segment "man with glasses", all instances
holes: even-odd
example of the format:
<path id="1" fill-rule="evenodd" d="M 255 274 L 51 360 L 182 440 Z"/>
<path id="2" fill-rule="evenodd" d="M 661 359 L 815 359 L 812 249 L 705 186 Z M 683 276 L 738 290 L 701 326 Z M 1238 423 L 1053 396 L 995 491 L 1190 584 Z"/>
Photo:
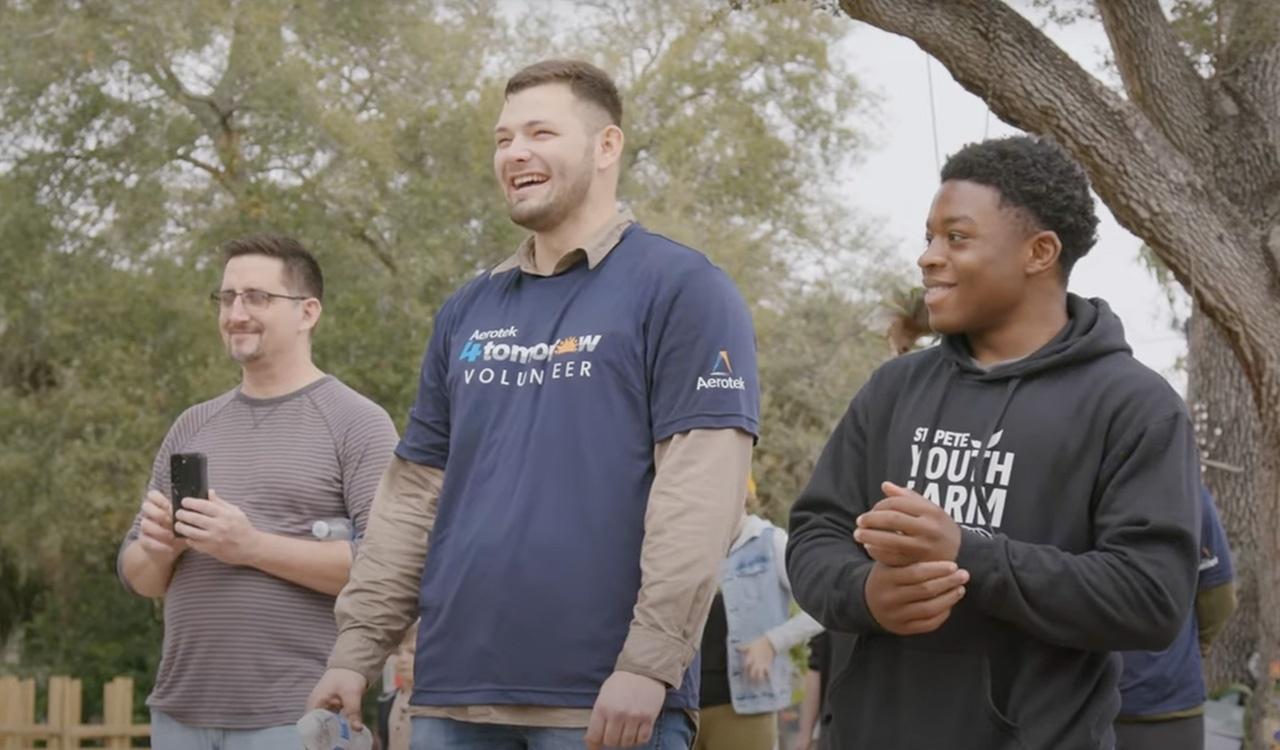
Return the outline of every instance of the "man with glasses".
<path id="1" fill-rule="evenodd" d="M 226 243 L 223 282 L 212 296 L 226 352 L 241 366 L 242 378 L 237 388 L 186 410 L 169 430 L 154 461 L 147 494 L 119 553 L 117 569 L 124 586 L 138 595 L 164 598 L 165 631 L 161 664 L 148 704 L 152 712 L 152 746 L 160 748 L 247 750 L 300 747 L 294 723 L 304 711 L 308 691 L 321 674 L 336 636 L 333 599 L 346 582 L 377 482 L 392 456 L 398 435 L 386 411 L 313 364 L 310 339 L 322 312 L 323 278 L 317 261 L 298 241 L 284 236 L 257 235 Z M 184 498 L 173 522 L 169 468 L 171 454 L 192 452 L 207 455 L 209 498 Z M 315 540 L 310 533 L 315 520 L 348 518 L 354 531 L 349 540 Z"/>

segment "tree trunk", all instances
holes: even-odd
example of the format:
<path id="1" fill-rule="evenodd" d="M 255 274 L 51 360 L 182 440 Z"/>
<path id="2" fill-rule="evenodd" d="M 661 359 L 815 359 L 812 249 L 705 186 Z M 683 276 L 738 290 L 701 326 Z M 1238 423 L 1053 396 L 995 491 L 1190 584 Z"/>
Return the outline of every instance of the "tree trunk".
<path id="1" fill-rule="evenodd" d="M 1266 408 L 1268 413 L 1262 424 L 1263 434 L 1262 449 L 1256 485 L 1260 490 L 1257 501 L 1261 509 L 1262 549 L 1255 571 L 1258 582 L 1260 677 L 1255 684 L 1255 694 L 1250 706 L 1254 718 L 1250 723 L 1250 735 L 1257 739 L 1254 746 L 1274 750 L 1280 746 L 1280 699 L 1277 695 L 1277 682 L 1280 663 L 1280 565 L 1276 565 L 1276 556 L 1280 554 L 1280 402 L 1272 401 Z"/>
<path id="2" fill-rule="evenodd" d="M 1254 741 L 1249 747 L 1273 750 L 1280 747 L 1280 697 L 1277 693 L 1277 680 L 1280 676 L 1280 565 L 1276 564 L 1280 551 L 1280 401 L 1273 400 L 1258 407 L 1263 414 L 1259 424 L 1261 435 L 1251 501 L 1258 509 L 1256 531 L 1257 537 L 1251 572 L 1256 581 L 1257 611 L 1256 629 L 1259 657 L 1253 682 L 1254 696 L 1250 703 L 1249 735 Z"/>
<path id="3" fill-rule="evenodd" d="M 1255 739 L 1256 747 L 1274 750 L 1280 746 L 1280 700 L 1277 696 L 1277 681 L 1280 677 L 1280 565 L 1276 562 L 1280 554 L 1280 394 L 1263 391 L 1269 398 L 1258 397 L 1256 406 L 1260 414 L 1259 458 L 1254 483 L 1254 497 L 1259 508 L 1259 548 L 1254 572 L 1258 583 L 1260 675 L 1255 684 L 1255 694 L 1250 708 L 1255 709 L 1251 723 L 1251 734 Z M 1280 350 L 1272 352 L 1273 361 L 1280 358 Z"/>
<path id="4" fill-rule="evenodd" d="M 1235 683 L 1253 684 L 1248 671 L 1248 659 L 1258 651 L 1260 626 L 1258 571 L 1267 557 L 1263 540 L 1267 511 L 1254 491 L 1254 481 L 1260 469 L 1260 428 L 1254 402 L 1242 397 L 1250 388 L 1228 344 L 1211 320 L 1196 308 L 1190 322 L 1188 402 L 1192 410 L 1203 455 L 1211 461 L 1204 466 L 1204 481 L 1212 492 L 1229 539 L 1235 569 L 1239 607 L 1214 646 L 1204 669 L 1211 690 Z"/>

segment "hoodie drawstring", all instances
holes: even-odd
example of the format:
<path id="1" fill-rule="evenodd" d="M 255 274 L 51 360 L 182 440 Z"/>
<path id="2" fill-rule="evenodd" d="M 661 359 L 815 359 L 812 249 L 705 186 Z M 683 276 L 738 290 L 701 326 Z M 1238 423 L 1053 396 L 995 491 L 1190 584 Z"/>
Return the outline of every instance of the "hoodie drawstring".
<path id="1" fill-rule="evenodd" d="M 1021 377 L 1014 376 L 1008 382 L 1001 405 L 983 439 L 979 450 L 977 467 L 973 477 L 977 492 L 981 498 L 981 507 L 978 517 L 983 520 L 983 527 L 990 533 L 990 511 L 985 479 L 985 471 L 987 463 L 987 457 L 991 451 L 991 439 L 995 434 L 1010 404 L 1016 389 L 1021 381 Z"/>
<path id="2" fill-rule="evenodd" d="M 927 432 L 925 436 L 924 447 L 925 453 L 933 442 L 942 411 L 946 403 L 949 391 L 958 368 L 952 360 L 944 360 L 941 364 L 947 368 L 947 372 L 941 392 L 932 412 Z"/>

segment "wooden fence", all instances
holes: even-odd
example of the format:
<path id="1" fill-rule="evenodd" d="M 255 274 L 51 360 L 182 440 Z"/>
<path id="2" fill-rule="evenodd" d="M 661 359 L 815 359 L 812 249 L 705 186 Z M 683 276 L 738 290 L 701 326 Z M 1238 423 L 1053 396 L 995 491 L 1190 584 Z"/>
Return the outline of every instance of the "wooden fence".
<path id="1" fill-rule="evenodd" d="M 132 724 L 134 683 L 131 678 L 117 677 L 103 687 L 104 724 L 81 724 L 82 689 L 80 680 L 57 676 L 49 678 L 47 722 L 36 724 L 36 685 L 33 679 L 22 680 L 12 676 L 0 676 L 0 750 L 30 750 L 37 748 L 64 750 L 86 747 L 102 747 L 114 750 L 125 750 L 132 747 L 132 738 L 150 736 L 149 724 Z M 88 745 L 81 744 L 87 741 L 94 741 Z"/>

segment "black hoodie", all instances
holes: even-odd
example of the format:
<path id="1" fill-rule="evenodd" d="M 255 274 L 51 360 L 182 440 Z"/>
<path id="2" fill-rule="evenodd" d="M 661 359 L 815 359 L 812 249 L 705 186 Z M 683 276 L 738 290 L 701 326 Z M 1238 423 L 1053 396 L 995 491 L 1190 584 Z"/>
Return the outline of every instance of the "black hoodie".
<path id="1" fill-rule="evenodd" d="M 791 515 L 788 570 L 796 601 L 853 650 L 834 669 L 824 729 L 832 750 L 1005 750 L 1070 750 L 1114 747 L 1112 722 L 1119 709 L 1117 649 L 1159 650 L 1171 643 L 1189 612 L 1197 575 L 1199 461 L 1185 404 L 1163 379 L 1133 359 L 1119 320 L 1102 301 L 1068 296 L 1069 323 L 1057 337 L 1027 358 L 985 370 L 974 363 L 964 336 L 945 337 L 941 345 L 893 360 L 874 372 L 834 431 Z M 873 562 L 852 538 L 856 517 L 880 501 L 882 480 L 913 488 L 946 509 L 963 528 L 957 563 L 972 574 L 964 597 L 941 628 L 929 634 L 901 637 L 883 631 L 868 611 L 863 589 Z"/>

